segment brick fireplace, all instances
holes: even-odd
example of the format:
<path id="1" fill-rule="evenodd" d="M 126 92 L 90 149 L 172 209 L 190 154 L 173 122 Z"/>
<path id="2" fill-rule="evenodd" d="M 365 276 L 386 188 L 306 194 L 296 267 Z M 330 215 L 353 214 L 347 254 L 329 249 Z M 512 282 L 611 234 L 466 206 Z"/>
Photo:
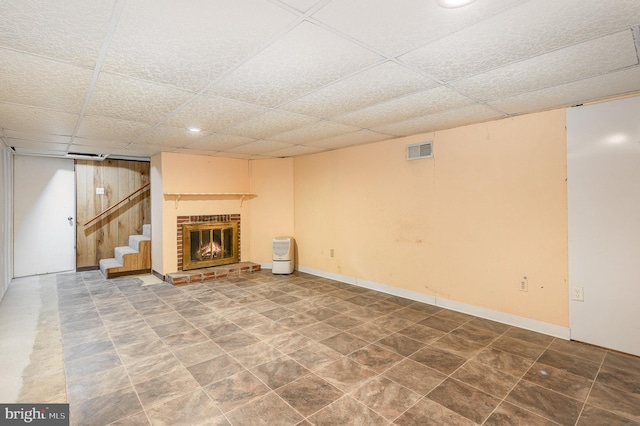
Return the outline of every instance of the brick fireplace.
<path id="1" fill-rule="evenodd" d="M 240 214 L 224 214 L 220 215 L 177 216 L 177 262 L 178 270 L 181 271 L 192 269 L 203 268 L 211 266 L 238 262 L 241 257 L 241 225 Z M 185 241 L 185 229 L 189 230 L 193 229 L 208 228 L 224 228 L 227 224 L 231 224 L 234 229 L 235 234 L 233 243 L 234 247 L 234 256 L 232 261 L 225 261 L 225 258 L 221 256 L 221 261 L 216 261 L 214 256 L 210 256 L 205 259 L 197 259 L 202 261 L 199 266 L 197 262 L 194 263 L 192 257 L 189 252 L 185 252 L 184 242 L 191 243 L 190 241 Z M 212 225 L 207 228 L 207 224 Z M 224 231 L 219 234 L 224 235 Z M 189 239 L 188 234 L 186 239 Z M 211 240 L 212 245 L 214 240 Z"/>
<path id="2" fill-rule="evenodd" d="M 176 285 L 181 285 L 211 281 L 223 278 L 236 277 L 242 274 L 247 273 L 257 272 L 261 270 L 261 265 L 250 262 L 244 262 L 240 261 L 236 263 L 226 265 L 207 267 L 189 270 L 184 270 L 183 226 L 185 225 L 208 223 L 212 224 L 237 222 L 237 259 L 240 260 L 241 240 L 240 234 L 241 230 L 240 222 L 240 214 L 224 214 L 220 215 L 177 216 L 177 236 L 178 272 L 167 274 L 164 279 L 170 283 Z"/>

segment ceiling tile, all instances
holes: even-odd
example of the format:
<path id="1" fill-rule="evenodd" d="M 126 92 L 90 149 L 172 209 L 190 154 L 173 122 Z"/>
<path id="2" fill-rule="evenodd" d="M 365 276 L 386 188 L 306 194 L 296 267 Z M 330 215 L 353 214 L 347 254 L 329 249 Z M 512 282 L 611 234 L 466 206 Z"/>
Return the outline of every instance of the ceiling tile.
<path id="1" fill-rule="evenodd" d="M 255 140 L 250 138 L 229 135 L 211 134 L 190 143 L 181 148 L 195 149 L 213 151 L 224 151 L 243 145 L 245 145 Z"/>
<path id="2" fill-rule="evenodd" d="M 393 134 L 399 136 L 406 136 L 450 128 L 499 118 L 503 115 L 494 110 L 483 105 L 478 104 L 454 110 L 447 111 L 437 114 L 414 118 L 400 122 L 384 125 L 371 129 L 382 133 Z"/>
<path id="3" fill-rule="evenodd" d="M 175 153 L 184 154 L 194 155 L 215 156 L 220 156 L 220 152 L 218 151 L 203 150 L 199 149 L 193 149 L 189 148 L 187 149 L 183 148 L 179 148 L 174 151 Z"/>
<path id="4" fill-rule="evenodd" d="M 281 109 L 323 118 L 327 118 L 359 109 L 410 93 L 435 87 L 437 83 L 432 80 L 393 62 L 387 62 L 368 69 L 311 93 L 286 104 Z"/>
<path id="5" fill-rule="evenodd" d="M 419 47 L 430 41 L 436 40 L 515 5 L 522 2 L 518 0 L 483 0 L 461 9 L 452 10 L 439 7 L 434 0 L 354 0 L 350 1 L 333 1 L 313 15 L 314 18 L 380 51 L 392 56 L 396 56 Z"/>
<path id="6" fill-rule="evenodd" d="M 150 157 L 162 151 L 156 146 L 150 146 L 152 147 L 141 145 L 131 145 L 126 148 L 120 149 L 115 149 L 111 152 L 110 156 L 133 157 L 138 157 L 142 158 L 146 157 Z"/>
<path id="7" fill-rule="evenodd" d="M 77 121 L 79 117 L 77 114 L 73 114 L 28 106 L 4 103 L 0 103 L 0 127 L 7 129 L 25 132 L 43 133 L 47 134 L 68 136 L 72 135 Z"/>
<path id="8" fill-rule="evenodd" d="M 224 98 L 205 95 L 201 95 L 194 99 L 184 106 L 167 120 L 167 124 L 176 127 L 188 128 L 194 126 L 206 131 L 216 131 L 225 128 L 259 114 L 265 112 L 266 108 L 255 105 Z"/>
<path id="9" fill-rule="evenodd" d="M 343 124 L 325 120 L 317 122 L 289 131 L 271 136 L 269 139 L 271 140 L 296 144 L 303 144 L 312 141 L 323 139 L 358 130 L 358 127 L 350 126 Z"/>
<path id="10" fill-rule="evenodd" d="M 259 140 L 231 149 L 225 151 L 230 152 L 250 154 L 262 154 L 268 152 L 292 147 L 294 144 L 290 144 L 281 142 L 265 140 Z"/>
<path id="11" fill-rule="evenodd" d="M 0 48 L 0 63 L 2 67 L 0 74 L 0 101 L 16 103 L 59 110 L 79 114 L 93 75 L 91 70 L 27 54 Z"/>
<path id="12" fill-rule="evenodd" d="M 101 146 L 95 146 L 80 144 L 71 144 L 68 149 L 68 153 L 81 154 L 108 155 L 113 151 L 113 148 Z"/>
<path id="13" fill-rule="evenodd" d="M 42 147 L 14 147 L 14 153 L 20 155 L 46 156 L 60 157 L 64 157 L 66 153 L 64 150 L 61 151 L 47 145 L 43 145 Z"/>
<path id="14" fill-rule="evenodd" d="M 84 116 L 78 129 L 76 135 L 81 137 L 108 140 L 132 141 L 150 128 L 149 124 L 106 117 L 92 116 Z"/>
<path id="15" fill-rule="evenodd" d="M 584 41 L 597 35 L 604 35 L 621 28 L 633 26 L 640 22 L 640 2 L 633 0 L 604 1 L 600 0 L 537 0 L 523 3 L 522 5 L 431 43 L 402 56 L 401 60 L 421 69 L 430 75 L 443 81 L 450 81 L 469 76 Z"/>
<path id="16" fill-rule="evenodd" d="M 192 93 L 178 89 L 172 87 L 102 72 L 98 79 L 87 112 L 90 115 L 104 116 L 143 123 L 153 123 L 157 122 L 192 96 Z"/>
<path id="17" fill-rule="evenodd" d="M 75 64 L 91 67 L 95 65 L 115 4 L 115 0 L 98 0 L 94 1 L 78 0 L 53 1 L 47 0 L 3 0 L 0 4 L 0 46 L 62 60 Z"/>
<path id="18" fill-rule="evenodd" d="M 500 68 L 472 77 L 452 83 L 453 87 L 469 95 L 481 100 L 497 99 L 520 93 L 532 91 L 601 74 L 637 64 L 638 60 L 632 31 L 625 31 L 595 39 Z M 532 70 L 544 70 L 544 72 L 532 72 Z"/>
<path id="19" fill-rule="evenodd" d="M 373 106 L 365 109 L 333 118 L 336 121 L 365 128 L 371 128 L 387 123 L 395 122 L 408 119 L 413 117 L 426 115 L 457 108 L 474 103 L 472 99 L 462 95 L 455 91 L 446 87 L 442 86 L 433 89 L 409 95 Z"/>
<path id="20" fill-rule="evenodd" d="M 197 91 L 245 58 L 279 33 L 297 17 L 267 1 L 259 0 L 191 0 L 187 3 L 170 0 L 136 0 L 127 3 L 103 65 L 105 70 Z"/>
<path id="21" fill-rule="evenodd" d="M 159 145 L 166 147 L 171 147 L 175 148 L 184 146 L 204 136 L 202 133 L 194 133 L 182 128 L 178 128 L 166 126 L 158 126 L 145 133 L 135 141 L 136 144 Z"/>
<path id="22" fill-rule="evenodd" d="M 306 12 L 308 10 L 316 4 L 320 4 L 325 2 L 325 0 L 320 1 L 316 0 L 281 0 L 281 2 L 287 4 L 292 7 L 302 12 Z"/>
<path id="23" fill-rule="evenodd" d="M 48 134 L 44 134 L 25 132 L 18 131 L 12 130 L 5 130 L 4 133 L 7 138 L 29 140 L 43 142 L 62 143 L 62 144 L 71 142 L 71 136 L 65 136 Z"/>
<path id="24" fill-rule="evenodd" d="M 324 151 L 325 149 L 317 147 L 313 147 L 300 145 L 294 145 L 290 147 L 266 153 L 265 155 L 268 155 L 274 158 L 289 157 L 299 156 L 304 155 L 312 154 Z"/>
<path id="25" fill-rule="evenodd" d="M 72 140 L 74 145 L 78 145 L 98 147 L 107 148 L 123 148 L 130 144 L 128 143 L 130 142 L 109 140 L 82 138 L 76 137 Z"/>
<path id="26" fill-rule="evenodd" d="M 232 152 L 226 151 L 223 153 L 217 153 L 221 156 L 223 156 L 229 158 L 242 159 L 249 160 L 258 159 L 271 158 L 273 157 L 267 156 L 254 154 L 250 154 L 237 152 Z"/>
<path id="27" fill-rule="evenodd" d="M 221 133 L 252 138 L 262 138 L 267 137 L 303 126 L 319 120 L 313 118 L 301 115 L 284 112 L 282 111 L 272 110 L 256 117 L 225 129 Z"/>
<path id="28" fill-rule="evenodd" d="M 375 142 L 386 140 L 395 137 L 388 134 L 384 134 L 364 129 L 354 132 L 340 135 L 306 144 L 308 146 L 318 147 L 328 149 L 335 149 Z"/>
<path id="29" fill-rule="evenodd" d="M 632 93 L 640 91 L 640 67 L 635 67 L 624 70 L 545 89 L 489 102 L 489 104 L 509 114 L 515 114 L 564 106 L 569 106 L 600 99 L 604 97 Z"/>
<path id="30" fill-rule="evenodd" d="M 222 80 L 209 91 L 213 94 L 270 107 L 295 98 L 380 61 L 381 57 L 347 40 L 307 22 L 303 22 Z"/>
<path id="31" fill-rule="evenodd" d="M 11 147 L 18 148 L 25 148 L 35 150 L 42 150 L 58 152 L 66 152 L 67 148 L 70 145 L 65 143 L 60 143 L 44 142 L 31 140 L 17 139 L 7 138 L 7 145 Z"/>

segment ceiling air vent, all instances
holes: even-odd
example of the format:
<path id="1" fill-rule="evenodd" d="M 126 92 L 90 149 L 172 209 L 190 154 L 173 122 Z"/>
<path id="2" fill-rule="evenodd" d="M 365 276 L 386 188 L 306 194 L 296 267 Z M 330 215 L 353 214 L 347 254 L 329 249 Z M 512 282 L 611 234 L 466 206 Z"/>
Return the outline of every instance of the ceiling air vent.
<path id="1" fill-rule="evenodd" d="M 85 153 L 73 152 L 70 152 L 66 153 L 65 157 L 80 160 L 91 160 L 102 161 L 106 159 L 108 155 L 106 154 L 99 154 Z"/>
<path id="2" fill-rule="evenodd" d="M 427 158 L 433 158 L 433 141 L 425 142 L 409 145 L 407 147 L 407 160 L 411 160 Z"/>

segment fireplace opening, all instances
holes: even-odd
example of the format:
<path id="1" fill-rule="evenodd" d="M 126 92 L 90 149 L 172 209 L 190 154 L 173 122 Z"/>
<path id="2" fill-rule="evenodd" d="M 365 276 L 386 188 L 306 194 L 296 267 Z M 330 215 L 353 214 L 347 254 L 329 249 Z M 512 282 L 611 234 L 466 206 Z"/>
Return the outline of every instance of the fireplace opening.
<path id="1" fill-rule="evenodd" d="M 238 262 L 238 222 L 205 222 L 197 223 L 183 224 L 183 236 L 182 240 L 183 246 L 183 270 L 187 270 L 229 264 Z"/>

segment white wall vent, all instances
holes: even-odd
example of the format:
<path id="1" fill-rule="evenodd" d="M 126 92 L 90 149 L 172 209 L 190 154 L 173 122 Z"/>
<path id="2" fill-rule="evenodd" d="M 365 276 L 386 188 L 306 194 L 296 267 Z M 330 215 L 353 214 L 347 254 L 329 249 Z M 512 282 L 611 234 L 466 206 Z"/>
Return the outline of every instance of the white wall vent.
<path id="1" fill-rule="evenodd" d="M 427 158 L 433 158 L 433 142 L 431 141 L 414 144 L 407 146 L 406 160 L 411 160 Z"/>

